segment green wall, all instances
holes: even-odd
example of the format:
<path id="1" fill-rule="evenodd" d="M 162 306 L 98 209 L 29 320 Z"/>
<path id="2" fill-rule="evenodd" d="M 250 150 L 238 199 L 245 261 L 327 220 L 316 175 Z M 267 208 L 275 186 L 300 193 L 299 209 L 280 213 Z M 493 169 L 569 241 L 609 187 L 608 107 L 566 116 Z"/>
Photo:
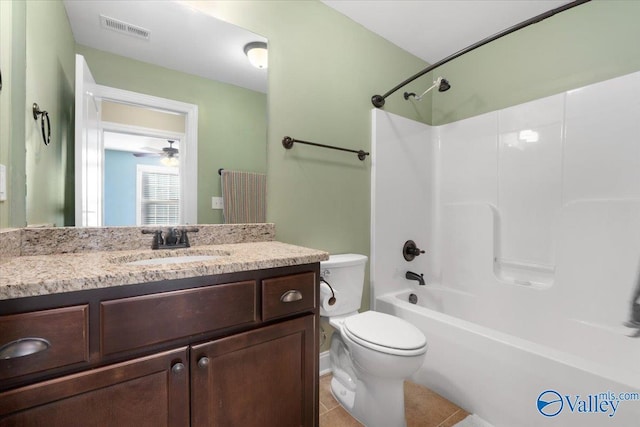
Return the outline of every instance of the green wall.
<path id="1" fill-rule="evenodd" d="M 73 184 L 74 95 L 75 65 L 74 53 L 75 43 L 62 2 L 31 0 L 26 3 L 27 12 L 26 27 L 26 108 L 24 121 L 26 128 L 25 144 L 26 148 L 26 219 L 28 225 L 52 223 L 58 226 L 73 224 Z M 39 121 L 34 121 L 31 109 L 32 103 L 37 103 L 42 110 L 48 111 L 51 123 L 51 142 L 49 146 L 44 145 Z"/>
<path id="2" fill-rule="evenodd" d="M 219 2 L 211 12 L 220 18 L 266 36 L 269 41 L 269 98 L 268 165 L 268 220 L 276 223 L 277 238 L 282 241 L 314 247 L 334 253 L 347 252 L 369 253 L 369 188 L 371 157 L 362 162 L 354 155 L 301 145 L 287 151 L 280 142 L 284 136 L 354 149 L 370 149 L 370 99 L 373 94 L 386 91 L 405 77 L 425 67 L 425 63 L 317 1 L 244 1 L 240 2 Z M 430 118 L 429 104 L 422 104 L 424 112 L 414 110 L 412 104 L 398 98 L 388 100 L 387 109 L 420 120 Z M 419 90 L 424 81 L 414 86 Z"/>
<path id="3" fill-rule="evenodd" d="M 222 19 L 268 37 L 269 43 L 269 119 L 267 153 L 268 198 L 267 220 L 276 224 L 276 236 L 278 240 L 325 250 L 335 254 L 351 252 L 369 254 L 370 216 L 370 179 L 371 157 L 361 163 L 355 155 L 301 145 L 285 151 L 281 143 L 284 136 L 354 149 L 370 149 L 370 135 L 371 95 L 387 91 L 407 76 L 424 68 L 427 64 L 317 1 L 244 1 L 236 2 L 201 3 L 194 5 Z M 387 102 L 387 109 L 417 120 L 430 119 L 430 102 L 420 104 L 421 110 L 415 110 L 412 103 L 404 101 L 401 94 Z M 428 81 L 429 76 L 409 87 L 412 91 L 419 91 Z M 366 286 L 363 298 L 364 307 L 369 307 L 369 290 Z"/>
<path id="4" fill-rule="evenodd" d="M 637 45 L 640 40 L 640 1 L 633 0 L 619 1 L 612 0 L 600 1 L 595 0 L 559 14 L 486 45 L 447 64 L 437 70 L 439 74 L 446 75 L 453 86 L 447 93 L 433 95 L 433 124 L 443 124 L 540 98 L 640 70 L 640 56 Z"/>
<path id="5" fill-rule="evenodd" d="M 245 1 L 240 2 L 192 3 L 197 7 L 225 20 L 266 36 L 270 46 L 268 159 L 268 220 L 276 223 L 277 238 L 282 241 L 323 249 L 333 253 L 355 252 L 369 254 L 370 212 L 370 158 L 363 162 L 343 153 L 301 146 L 285 151 L 281 145 L 282 136 L 287 136 L 357 149 L 370 147 L 370 96 L 384 92 L 423 68 L 425 64 L 317 1 Z M 448 64 L 436 72 L 452 81 L 452 90 L 433 95 L 434 104 L 405 102 L 401 95 L 405 90 L 419 92 L 429 86 L 432 76 L 425 76 L 388 98 L 385 110 L 413 119 L 434 124 L 446 123 L 545 96 L 574 87 L 637 70 L 640 58 L 632 44 L 640 38 L 640 27 L 634 20 L 640 17 L 639 2 L 607 2 L 587 4 L 561 14 L 479 49 Z M 365 308 L 369 300 L 367 287 L 363 300 Z"/>
<path id="6" fill-rule="evenodd" d="M 8 196 L 7 201 L 0 202 L 0 228 L 25 226 L 26 220 L 25 141 L 25 118 L 26 79 L 25 72 L 26 60 L 25 56 L 26 30 L 26 4 L 22 2 L 14 2 L 0 1 L 0 65 L 2 69 L 3 87 L 0 93 L 0 163 L 6 166 L 7 172 L 7 186 Z"/>
<path id="7" fill-rule="evenodd" d="M 104 85 L 198 105 L 198 210 L 197 214 L 199 223 L 222 223 L 222 210 L 211 210 L 211 196 L 221 196 L 219 168 L 244 170 L 265 173 L 266 169 L 266 147 L 267 109 L 266 94 L 235 86 L 156 66 L 83 46 L 77 44 L 76 51 L 84 56 L 97 83 Z"/>

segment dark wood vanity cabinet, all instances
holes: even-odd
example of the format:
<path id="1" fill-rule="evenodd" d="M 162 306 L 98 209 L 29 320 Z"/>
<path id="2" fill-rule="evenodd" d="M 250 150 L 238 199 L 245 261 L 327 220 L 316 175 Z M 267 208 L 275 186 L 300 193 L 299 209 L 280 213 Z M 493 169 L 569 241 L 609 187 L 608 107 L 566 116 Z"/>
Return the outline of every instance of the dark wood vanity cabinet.
<path id="1" fill-rule="evenodd" d="M 58 325 L 51 337 L 67 336 L 58 330 L 68 329 L 80 337 L 81 344 L 66 343 L 75 356 L 68 360 L 61 356 L 56 341 L 45 351 L 20 358 L 20 370 L 12 370 L 10 361 L 0 359 L 0 426 L 150 426 L 181 426 L 260 427 L 317 426 L 318 420 L 318 263 L 312 264 L 173 281 L 96 290 L 56 296 L 53 303 L 69 303 L 67 308 L 53 307 L 0 315 L 0 347 L 8 338 L 17 339 L 9 330 L 32 336 L 27 324 L 17 328 L 16 319 L 41 318 L 47 314 L 85 319 L 81 329 L 73 322 Z M 39 307 L 44 299 L 37 297 L 18 302 L 17 309 Z M 4 313 L 9 305 L 1 301 L 0 313 Z M 54 367 L 58 360 L 66 365 Z"/>
<path id="2" fill-rule="evenodd" d="M 192 414 L 191 425 L 195 427 L 214 426 L 276 426 L 280 427 L 313 426 L 315 414 L 314 399 L 315 388 L 314 347 L 315 323 L 313 314 L 192 347 L 191 352 L 191 386 Z"/>
<path id="3" fill-rule="evenodd" d="M 0 395 L 0 427 L 14 426 L 85 427 L 120 426 L 176 427 L 189 425 L 189 370 L 187 365 L 187 347 L 178 349 L 74 374 L 5 392 Z"/>

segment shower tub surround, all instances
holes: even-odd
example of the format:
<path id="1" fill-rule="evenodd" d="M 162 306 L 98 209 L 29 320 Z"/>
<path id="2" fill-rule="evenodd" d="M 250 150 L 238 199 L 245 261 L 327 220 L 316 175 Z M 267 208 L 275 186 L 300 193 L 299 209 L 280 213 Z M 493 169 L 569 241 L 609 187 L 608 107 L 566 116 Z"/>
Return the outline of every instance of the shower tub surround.
<path id="1" fill-rule="evenodd" d="M 424 330 L 429 346 L 424 366 L 413 379 L 497 426 L 570 426 L 635 425 L 640 417 L 640 401 L 634 398 L 640 390 L 640 342 L 637 329 L 630 324 L 640 258 L 640 108 L 640 73 L 636 73 L 445 125 L 433 127 L 378 110 L 373 110 L 372 173 L 372 304 L 377 310 L 401 316 Z M 410 239 L 427 252 L 408 263 L 402 256 L 402 244 Z M 425 288 L 403 278 L 408 270 L 425 275 Z M 627 400 L 607 399 L 609 393 L 632 393 Z M 411 293 L 419 297 L 416 305 L 407 302 Z M 562 398 L 553 404 L 555 394 L 543 392 L 551 390 Z"/>
<path id="2" fill-rule="evenodd" d="M 317 262 L 328 259 L 328 253 L 275 241 L 275 224 L 196 225 L 198 232 L 189 234 L 192 247 L 180 249 L 150 250 L 152 235 L 140 233 L 144 227 L 63 228 L 6 229 L 0 231 L 0 300 L 125 285 L 279 267 Z M 210 261 L 187 262 L 182 264 L 128 265 L 127 262 L 150 258 L 178 256 L 185 255 L 218 255 L 217 259 Z"/>

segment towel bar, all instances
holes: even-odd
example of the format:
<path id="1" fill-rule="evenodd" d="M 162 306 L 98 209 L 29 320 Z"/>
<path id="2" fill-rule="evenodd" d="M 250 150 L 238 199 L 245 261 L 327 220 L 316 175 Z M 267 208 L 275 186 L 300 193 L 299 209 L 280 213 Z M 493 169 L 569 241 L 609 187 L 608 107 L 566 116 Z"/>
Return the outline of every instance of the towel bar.
<path id="1" fill-rule="evenodd" d="M 355 150 L 339 147 L 300 140 L 295 139 L 288 136 L 285 136 L 282 141 L 282 145 L 287 149 L 291 149 L 294 143 L 298 143 L 320 147 L 325 148 L 342 151 L 353 153 L 357 154 L 358 158 L 363 162 L 367 156 L 371 154 L 362 150 Z"/>

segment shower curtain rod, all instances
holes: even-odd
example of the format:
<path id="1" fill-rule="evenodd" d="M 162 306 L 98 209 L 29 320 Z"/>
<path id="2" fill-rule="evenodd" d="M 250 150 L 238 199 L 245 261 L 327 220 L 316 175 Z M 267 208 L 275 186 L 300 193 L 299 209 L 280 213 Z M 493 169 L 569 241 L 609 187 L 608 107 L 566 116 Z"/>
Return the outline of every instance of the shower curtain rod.
<path id="1" fill-rule="evenodd" d="M 537 23 L 554 15 L 592 0 L 576 0 L 557 8 L 550 10 L 506 29 L 498 33 L 488 37 L 457 52 L 427 67 L 418 73 L 399 84 L 387 92 L 383 95 L 373 95 L 371 99 L 372 104 L 377 108 L 382 108 L 385 104 L 385 99 L 394 92 L 429 72 L 477 48 L 530 25 Z"/>

